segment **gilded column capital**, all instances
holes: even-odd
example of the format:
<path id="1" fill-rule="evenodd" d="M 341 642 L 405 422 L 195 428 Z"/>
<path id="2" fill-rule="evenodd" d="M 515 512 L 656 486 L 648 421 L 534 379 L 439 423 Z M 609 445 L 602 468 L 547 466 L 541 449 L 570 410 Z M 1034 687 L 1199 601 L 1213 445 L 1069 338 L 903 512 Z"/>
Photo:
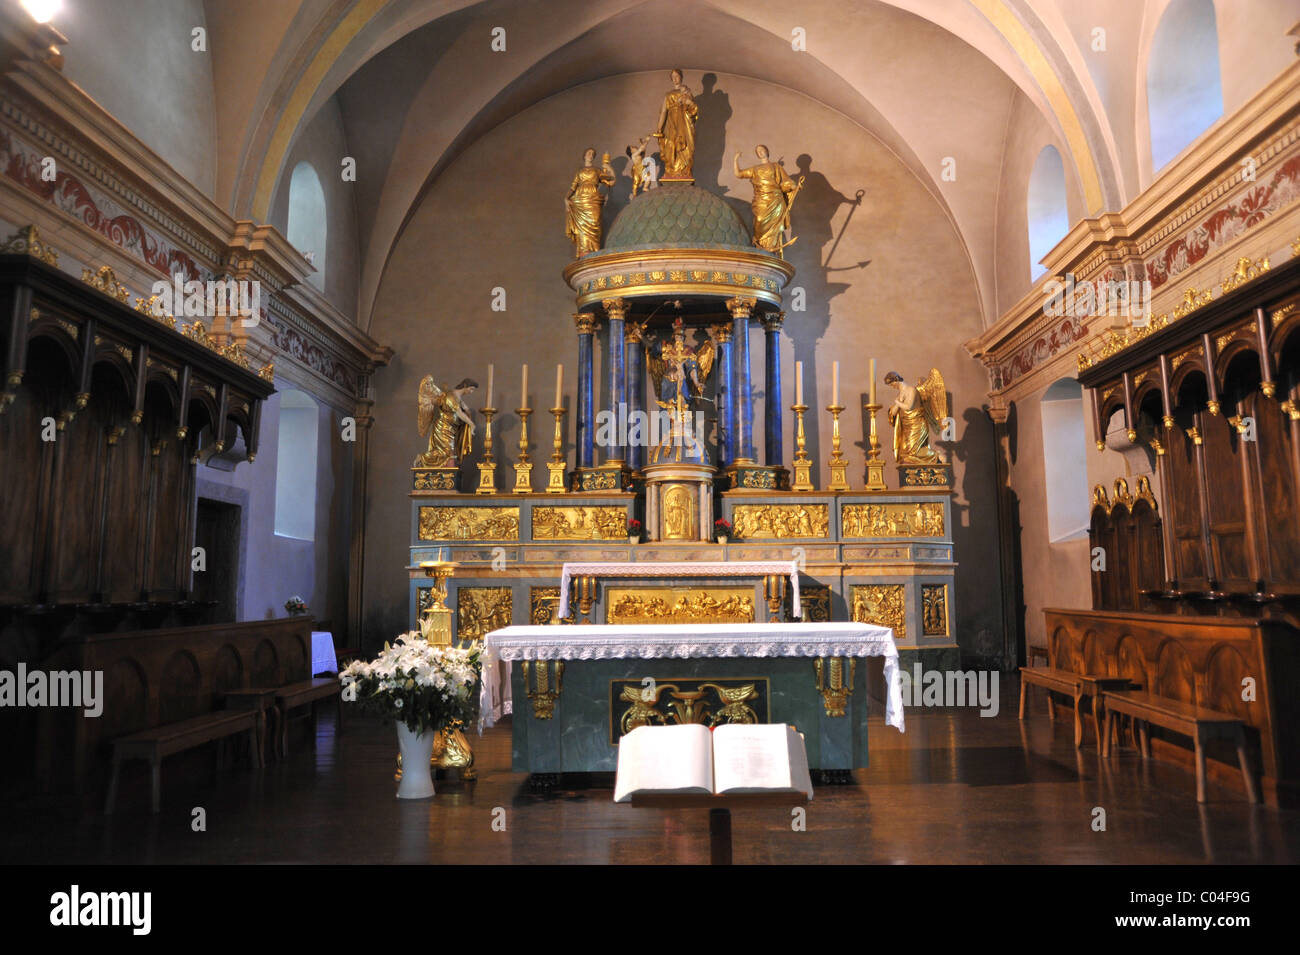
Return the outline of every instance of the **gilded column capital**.
<path id="1" fill-rule="evenodd" d="M 597 321 L 595 316 L 590 313 L 581 312 L 573 314 L 576 330 L 579 335 L 589 335 L 594 333 Z"/>
<path id="2" fill-rule="evenodd" d="M 727 300 L 726 305 L 733 318 L 733 319 L 748 318 L 756 304 L 756 299 L 752 297 L 737 296 Z"/>
<path id="3" fill-rule="evenodd" d="M 610 320 L 621 320 L 625 319 L 628 308 L 627 300 L 621 297 L 613 297 L 602 300 L 602 305 L 606 313 Z"/>
<path id="4" fill-rule="evenodd" d="M 762 319 L 762 324 L 767 331 L 781 331 L 786 313 L 782 311 L 764 315 Z"/>
<path id="5" fill-rule="evenodd" d="M 713 338 L 717 343 L 730 343 L 732 339 L 732 327 L 724 323 L 712 327 L 710 331 Z"/>

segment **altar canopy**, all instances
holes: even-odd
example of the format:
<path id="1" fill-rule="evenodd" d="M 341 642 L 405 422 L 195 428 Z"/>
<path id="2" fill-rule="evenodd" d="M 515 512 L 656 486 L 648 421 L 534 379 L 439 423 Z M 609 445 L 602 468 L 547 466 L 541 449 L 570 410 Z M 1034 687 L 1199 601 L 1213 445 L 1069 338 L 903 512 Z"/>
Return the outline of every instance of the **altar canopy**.
<path id="1" fill-rule="evenodd" d="M 885 722 L 903 732 L 904 726 L 898 653 L 891 629 L 874 625 L 851 623 L 650 625 L 633 627 L 598 625 L 580 627 L 510 626 L 485 635 L 480 729 L 493 725 L 501 714 L 492 704 L 502 698 L 497 661 L 582 661 L 624 659 L 766 658 L 795 657 L 883 657 L 886 692 Z"/>
<path id="2" fill-rule="evenodd" d="M 802 617 L 799 590 L 799 561 L 772 560 L 768 561 L 753 561 L 567 562 L 562 567 L 558 616 L 561 620 L 569 615 L 571 583 L 577 577 L 612 578 L 760 577 L 767 575 L 788 576 L 791 588 L 791 612 L 794 617 Z"/>

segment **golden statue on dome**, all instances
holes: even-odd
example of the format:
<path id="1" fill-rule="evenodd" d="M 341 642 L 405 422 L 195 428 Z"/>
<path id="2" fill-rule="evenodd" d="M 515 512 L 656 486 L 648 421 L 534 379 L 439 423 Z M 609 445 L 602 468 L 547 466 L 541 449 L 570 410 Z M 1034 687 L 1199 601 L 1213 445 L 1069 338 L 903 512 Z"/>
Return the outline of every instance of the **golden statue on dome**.
<path id="1" fill-rule="evenodd" d="M 783 256 L 783 249 L 794 243 L 796 236 L 786 240 L 782 237 L 790 229 L 790 209 L 805 179 L 801 176 L 798 182 L 791 180 L 780 163 L 770 161 L 768 147 L 759 143 L 755 151 L 759 161 L 753 166 L 742 169 L 740 165 L 740 152 L 734 153 L 733 170 L 737 178 L 751 180 L 753 191 L 751 206 L 753 217 L 752 241 L 757 248 Z"/>
<path id="2" fill-rule="evenodd" d="M 690 89 L 683 82 L 683 75 L 680 69 L 673 69 L 669 74 L 674 87 L 666 94 L 654 135 L 660 144 L 660 153 L 664 166 L 663 180 L 691 180 L 696 140 L 695 128 L 699 113 L 699 108 Z"/>
<path id="3" fill-rule="evenodd" d="M 601 166 L 597 167 L 594 162 L 596 151 L 593 147 L 584 152 L 583 165 L 575 175 L 565 199 L 566 216 L 565 221 L 565 234 L 575 245 L 575 258 L 600 249 L 603 236 L 601 213 L 606 197 L 599 187 L 612 187 L 616 181 L 608 153 L 604 154 Z"/>

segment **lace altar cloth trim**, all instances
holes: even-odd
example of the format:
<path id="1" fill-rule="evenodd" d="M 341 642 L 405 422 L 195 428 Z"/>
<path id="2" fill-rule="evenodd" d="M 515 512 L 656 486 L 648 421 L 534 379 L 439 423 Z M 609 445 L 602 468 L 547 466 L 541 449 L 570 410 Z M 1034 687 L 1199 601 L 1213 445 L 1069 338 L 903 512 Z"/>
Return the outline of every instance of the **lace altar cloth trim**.
<path id="1" fill-rule="evenodd" d="M 777 575 L 788 576 L 791 582 L 792 614 L 796 617 L 802 617 L 800 598 L 798 560 L 784 561 L 648 562 L 566 562 L 563 566 L 560 587 L 560 602 L 557 615 L 560 620 L 569 616 L 570 581 L 575 577 L 716 577 Z"/>
<path id="2" fill-rule="evenodd" d="M 496 718 L 492 701 L 500 700 L 498 661 L 537 660 L 671 659 L 722 657 L 772 658 L 783 657 L 882 656 L 887 688 L 886 723 L 904 731 L 898 653 L 891 629 L 869 624 L 852 623 L 784 624 L 647 625 L 643 626 L 511 626 L 494 631 L 484 637 L 481 725 L 492 726 Z"/>

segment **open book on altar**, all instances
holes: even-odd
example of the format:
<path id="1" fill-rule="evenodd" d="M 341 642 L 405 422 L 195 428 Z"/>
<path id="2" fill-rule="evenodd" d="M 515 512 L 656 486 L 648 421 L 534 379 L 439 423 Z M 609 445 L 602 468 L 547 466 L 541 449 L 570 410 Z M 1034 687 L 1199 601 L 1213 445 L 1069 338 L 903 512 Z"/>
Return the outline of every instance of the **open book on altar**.
<path id="1" fill-rule="evenodd" d="M 787 724 L 724 724 L 712 730 L 700 724 L 638 727 L 620 739 L 614 798 L 616 802 L 629 802 L 633 795 L 692 793 L 697 794 L 723 794 L 789 792 L 805 794 L 812 799 L 812 787 L 803 736 Z"/>

